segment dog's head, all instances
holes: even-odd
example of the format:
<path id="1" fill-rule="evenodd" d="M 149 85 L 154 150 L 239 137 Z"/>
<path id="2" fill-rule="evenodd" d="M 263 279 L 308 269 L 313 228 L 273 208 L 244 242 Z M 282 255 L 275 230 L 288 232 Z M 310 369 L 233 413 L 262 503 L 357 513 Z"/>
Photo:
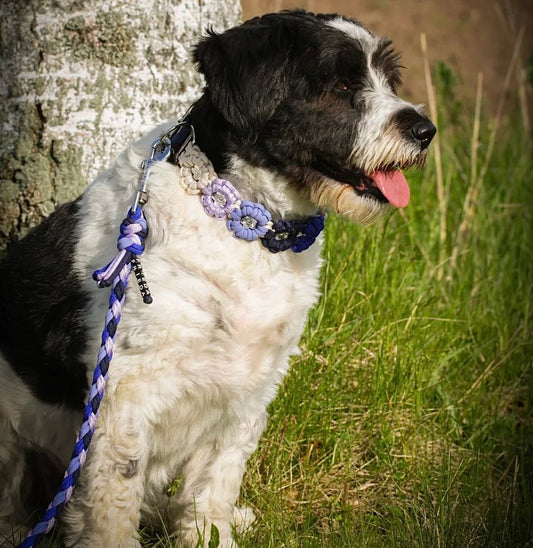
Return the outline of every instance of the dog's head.
<path id="1" fill-rule="evenodd" d="M 355 20 L 335 15 L 316 15 L 302 11 L 265 15 L 221 34 L 212 33 L 196 47 L 195 59 L 206 80 L 205 93 L 223 120 L 231 137 L 229 149 L 253 165 L 268 168 L 283 175 L 319 207 L 326 207 L 363 224 L 371 222 L 390 204 L 402 208 L 409 201 L 409 188 L 402 171 L 416 164 L 422 164 L 436 129 L 419 109 L 395 95 L 400 82 L 400 60 L 388 41 L 375 36 Z"/>

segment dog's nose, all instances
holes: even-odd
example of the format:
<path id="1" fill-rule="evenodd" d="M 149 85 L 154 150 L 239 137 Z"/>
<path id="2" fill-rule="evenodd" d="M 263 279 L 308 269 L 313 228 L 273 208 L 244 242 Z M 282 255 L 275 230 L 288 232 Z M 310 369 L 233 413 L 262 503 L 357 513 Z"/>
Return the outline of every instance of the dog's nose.
<path id="1" fill-rule="evenodd" d="M 411 132 L 412 136 L 417 140 L 424 149 L 428 147 L 436 133 L 437 130 L 433 123 L 428 119 L 424 119 L 423 121 L 419 121 L 412 127 Z"/>

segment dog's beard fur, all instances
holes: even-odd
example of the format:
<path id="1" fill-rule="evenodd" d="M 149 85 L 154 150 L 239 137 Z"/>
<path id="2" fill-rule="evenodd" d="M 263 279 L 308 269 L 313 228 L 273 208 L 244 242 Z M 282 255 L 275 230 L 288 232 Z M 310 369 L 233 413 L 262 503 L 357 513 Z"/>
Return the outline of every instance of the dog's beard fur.
<path id="1" fill-rule="evenodd" d="M 356 194 L 352 186 L 348 184 L 341 183 L 329 178 L 322 178 L 319 182 L 314 184 L 311 190 L 311 199 L 318 207 L 328 211 L 332 211 L 341 216 L 346 217 L 353 222 L 366 226 L 371 224 L 380 218 L 390 209 L 388 205 L 377 201 L 371 198 L 363 197 Z"/>

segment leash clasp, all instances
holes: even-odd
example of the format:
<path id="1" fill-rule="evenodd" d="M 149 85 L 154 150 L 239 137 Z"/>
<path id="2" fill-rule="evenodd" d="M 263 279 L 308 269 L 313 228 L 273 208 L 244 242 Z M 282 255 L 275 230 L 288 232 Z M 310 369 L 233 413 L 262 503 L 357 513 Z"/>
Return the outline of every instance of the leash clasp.
<path id="1" fill-rule="evenodd" d="M 187 114 L 184 119 L 172 127 L 152 143 L 150 157 L 144 160 L 141 164 L 141 171 L 139 178 L 138 189 L 132 206 L 131 215 L 138 214 L 142 216 L 142 208 L 148 199 L 147 185 L 152 166 L 157 163 L 165 161 L 173 154 L 173 159 L 177 159 L 188 145 L 195 142 L 195 135 L 194 128 L 191 123 L 187 121 Z M 149 304 L 153 302 L 142 268 L 139 258 L 136 256 L 131 259 L 132 266 L 144 303 Z"/>
<path id="2" fill-rule="evenodd" d="M 148 196 L 146 189 L 151 168 L 155 164 L 167 160 L 172 155 L 174 159 L 178 158 L 187 146 L 195 143 L 195 133 L 194 128 L 190 122 L 186 121 L 181 121 L 171 128 L 152 143 L 151 148 L 151 155 L 141 163 L 141 167 L 142 171 L 139 177 L 139 181 L 138 190 L 135 197 L 133 205 L 133 211 L 147 202 Z"/>
<path id="3" fill-rule="evenodd" d="M 171 150 L 171 140 L 165 135 L 152 142 L 150 157 L 142 161 L 141 166 L 142 171 L 140 175 L 137 193 L 136 193 L 132 209 L 136 211 L 137 207 L 142 206 L 148 201 L 148 194 L 146 191 L 147 184 L 151 168 L 155 163 L 166 160 L 170 156 Z"/>

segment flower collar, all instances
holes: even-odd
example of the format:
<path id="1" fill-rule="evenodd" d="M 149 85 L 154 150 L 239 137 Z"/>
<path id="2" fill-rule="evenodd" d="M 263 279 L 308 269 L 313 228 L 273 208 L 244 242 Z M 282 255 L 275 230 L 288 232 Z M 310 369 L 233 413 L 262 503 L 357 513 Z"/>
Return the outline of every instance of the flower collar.
<path id="1" fill-rule="evenodd" d="M 239 192 L 229 181 L 218 178 L 210 161 L 194 144 L 184 150 L 178 160 L 181 184 L 189 194 L 199 194 L 203 208 L 207 215 L 226 222 L 227 227 L 237 238 L 249 241 L 260 240 L 263 246 L 273 253 L 289 250 L 298 253 L 306 250 L 313 244 L 324 227 L 324 215 L 316 215 L 300 220 L 273 220 L 269 211 L 261 204 L 241 199 Z"/>

